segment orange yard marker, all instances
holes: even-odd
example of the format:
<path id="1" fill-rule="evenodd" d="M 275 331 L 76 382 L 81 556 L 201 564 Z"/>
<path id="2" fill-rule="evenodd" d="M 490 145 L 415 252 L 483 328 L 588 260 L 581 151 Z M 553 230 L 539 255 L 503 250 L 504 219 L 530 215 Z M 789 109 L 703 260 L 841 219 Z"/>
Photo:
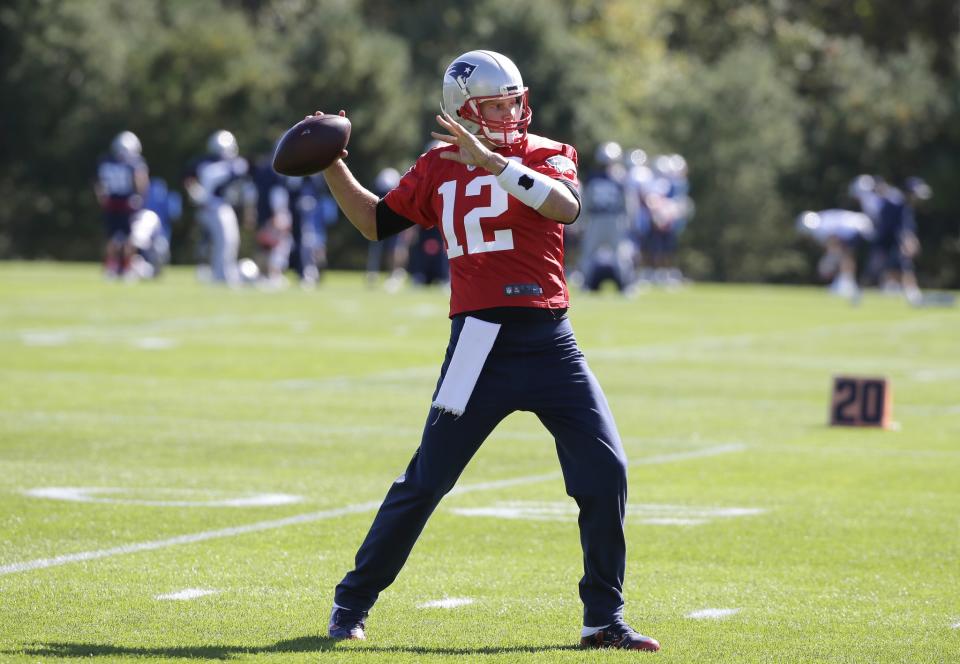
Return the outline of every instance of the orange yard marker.
<path id="1" fill-rule="evenodd" d="M 868 377 L 834 376 L 830 415 L 830 426 L 848 426 L 875 427 L 887 429 L 893 428 L 892 414 L 893 404 L 892 387 L 888 379 L 881 377 Z"/>

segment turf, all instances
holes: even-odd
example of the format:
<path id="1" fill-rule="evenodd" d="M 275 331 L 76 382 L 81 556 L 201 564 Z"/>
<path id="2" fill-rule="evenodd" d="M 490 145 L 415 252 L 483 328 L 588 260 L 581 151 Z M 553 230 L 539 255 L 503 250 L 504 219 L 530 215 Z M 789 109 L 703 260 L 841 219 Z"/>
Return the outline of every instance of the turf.
<path id="1" fill-rule="evenodd" d="M 106 283 L 92 265 L 2 263 L 0 278 L 0 661 L 92 659 L 98 661 L 602 662 L 651 657 L 664 662 L 957 662 L 960 647 L 960 310 L 914 307 L 870 292 L 857 308 L 814 288 L 697 285 L 675 292 L 652 290 L 631 298 L 575 293 L 571 317 L 581 344 L 611 403 L 631 462 L 626 593 L 628 621 L 664 643 L 659 654 L 577 651 L 581 611 L 577 590 L 581 567 L 573 502 L 565 495 L 552 442 L 532 415 L 518 412 L 496 430 L 433 517 L 403 572 L 370 614 L 366 643 L 332 644 L 323 637 L 334 586 L 348 568 L 382 495 L 415 450 L 448 333 L 446 296 L 439 290 L 369 290 L 358 273 L 331 273 L 316 291 L 225 290 L 198 284 L 187 269 L 172 269 L 159 283 Z M 885 375 L 893 384 L 895 431 L 826 427 L 832 374 Z M 144 504 L 225 500 L 255 493 L 282 493 L 302 497 L 296 504 L 244 507 Z M 113 488 L 96 502 L 64 501 L 25 494 L 38 487 Z M 102 557 L 29 567 L 33 562 L 99 550 Z M 156 597 L 192 588 L 216 591 L 188 601 Z M 473 600 L 456 608 L 419 608 L 444 597 Z M 718 618 L 689 617 L 707 608 L 736 610 Z M 152 542 L 154 547 L 123 554 L 117 547 Z M 205 538 L 179 543 L 170 539 L 199 533 Z M 722 507 L 754 511 L 715 515 Z"/>

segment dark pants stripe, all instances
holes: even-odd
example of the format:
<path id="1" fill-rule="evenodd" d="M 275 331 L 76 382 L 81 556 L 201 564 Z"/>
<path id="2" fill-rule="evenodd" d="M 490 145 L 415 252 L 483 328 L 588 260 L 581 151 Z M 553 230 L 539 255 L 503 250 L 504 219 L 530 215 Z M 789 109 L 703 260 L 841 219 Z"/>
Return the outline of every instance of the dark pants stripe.
<path id="1" fill-rule="evenodd" d="M 392 485 L 355 559 L 356 566 L 336 588 L 335 603 L 354 610 L 370 610 L 381 591 L 393 583 L 427 521 L 443 496 L 448 493 L 484 440 L 504 417 L 517 410 L 534 412 L 554 437 L 567 492 L 580 508 L 579 523 L 585 570 L 579 585 L 586 626 L 603 625 L 622 615 L 625 560 L 624 518 L 627 494 L 626 459 L 608 403 L 577 345 L 569 321 L 504 323 L 483 369 L 463 415 L 458 418 L 432 408 L 425 424 L 421 442 L 404 475 Z M 438 388 L 446 372 L 464 320 L 455 317 Z"/>

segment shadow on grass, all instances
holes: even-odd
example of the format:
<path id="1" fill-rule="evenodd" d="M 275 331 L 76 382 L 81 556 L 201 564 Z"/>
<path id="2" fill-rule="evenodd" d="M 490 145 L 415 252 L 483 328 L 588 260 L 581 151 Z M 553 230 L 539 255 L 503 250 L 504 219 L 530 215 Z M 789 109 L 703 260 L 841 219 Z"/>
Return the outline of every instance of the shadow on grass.
<path id="1" fill-rule="evenodd" d="M 26 645 L 21 651 L 6 650 L 0 653 L 45 657 L 76 658 L 102 657 L 187 658 L 223 660 L 242 655 L 280 653 L 322 652 L 336 649 L 339 642 L 323 636 L 307 636 L 280 641 L 270 646 L 256 647 L 213 645 L 166 647 L 142 647 L 81 643 L 69 643 L 55 642 Z M 390 652 L 420 654 L 475 655 L 492 655 L 508 653 L 578 650 L 576 645 L 561 645 L 537 647 L 527 646 L 490 647 L 476 648 L 395 646 L 364 646 L 355 649 L 358 654 L 364 652 Z"/>

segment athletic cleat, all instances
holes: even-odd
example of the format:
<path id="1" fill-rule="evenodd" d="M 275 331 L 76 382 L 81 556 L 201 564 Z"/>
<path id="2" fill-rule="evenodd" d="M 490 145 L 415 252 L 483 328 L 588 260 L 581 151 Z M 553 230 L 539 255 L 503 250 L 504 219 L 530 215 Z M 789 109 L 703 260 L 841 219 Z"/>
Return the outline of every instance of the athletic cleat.
<path id="1" fill-rule="evenodd" d="M 335 640 L 365 640 L 365 625 L 364 621 L 367 615 L 366 612 L 353 611 L 345 608 L 335 606 L 331 614 L 328 630 L 328 636 Z"/>
<path id="2" fill-rule="evenodd" d="M 631 649 L 654 652 L 659 651 L 661 647 L 659 642 L 653 638 L 641 635 L 624 622 L 619 621 L 601 629 L 593 635 L 582 637 L 580 643 L 581 648 L 600 648 Z"/>

